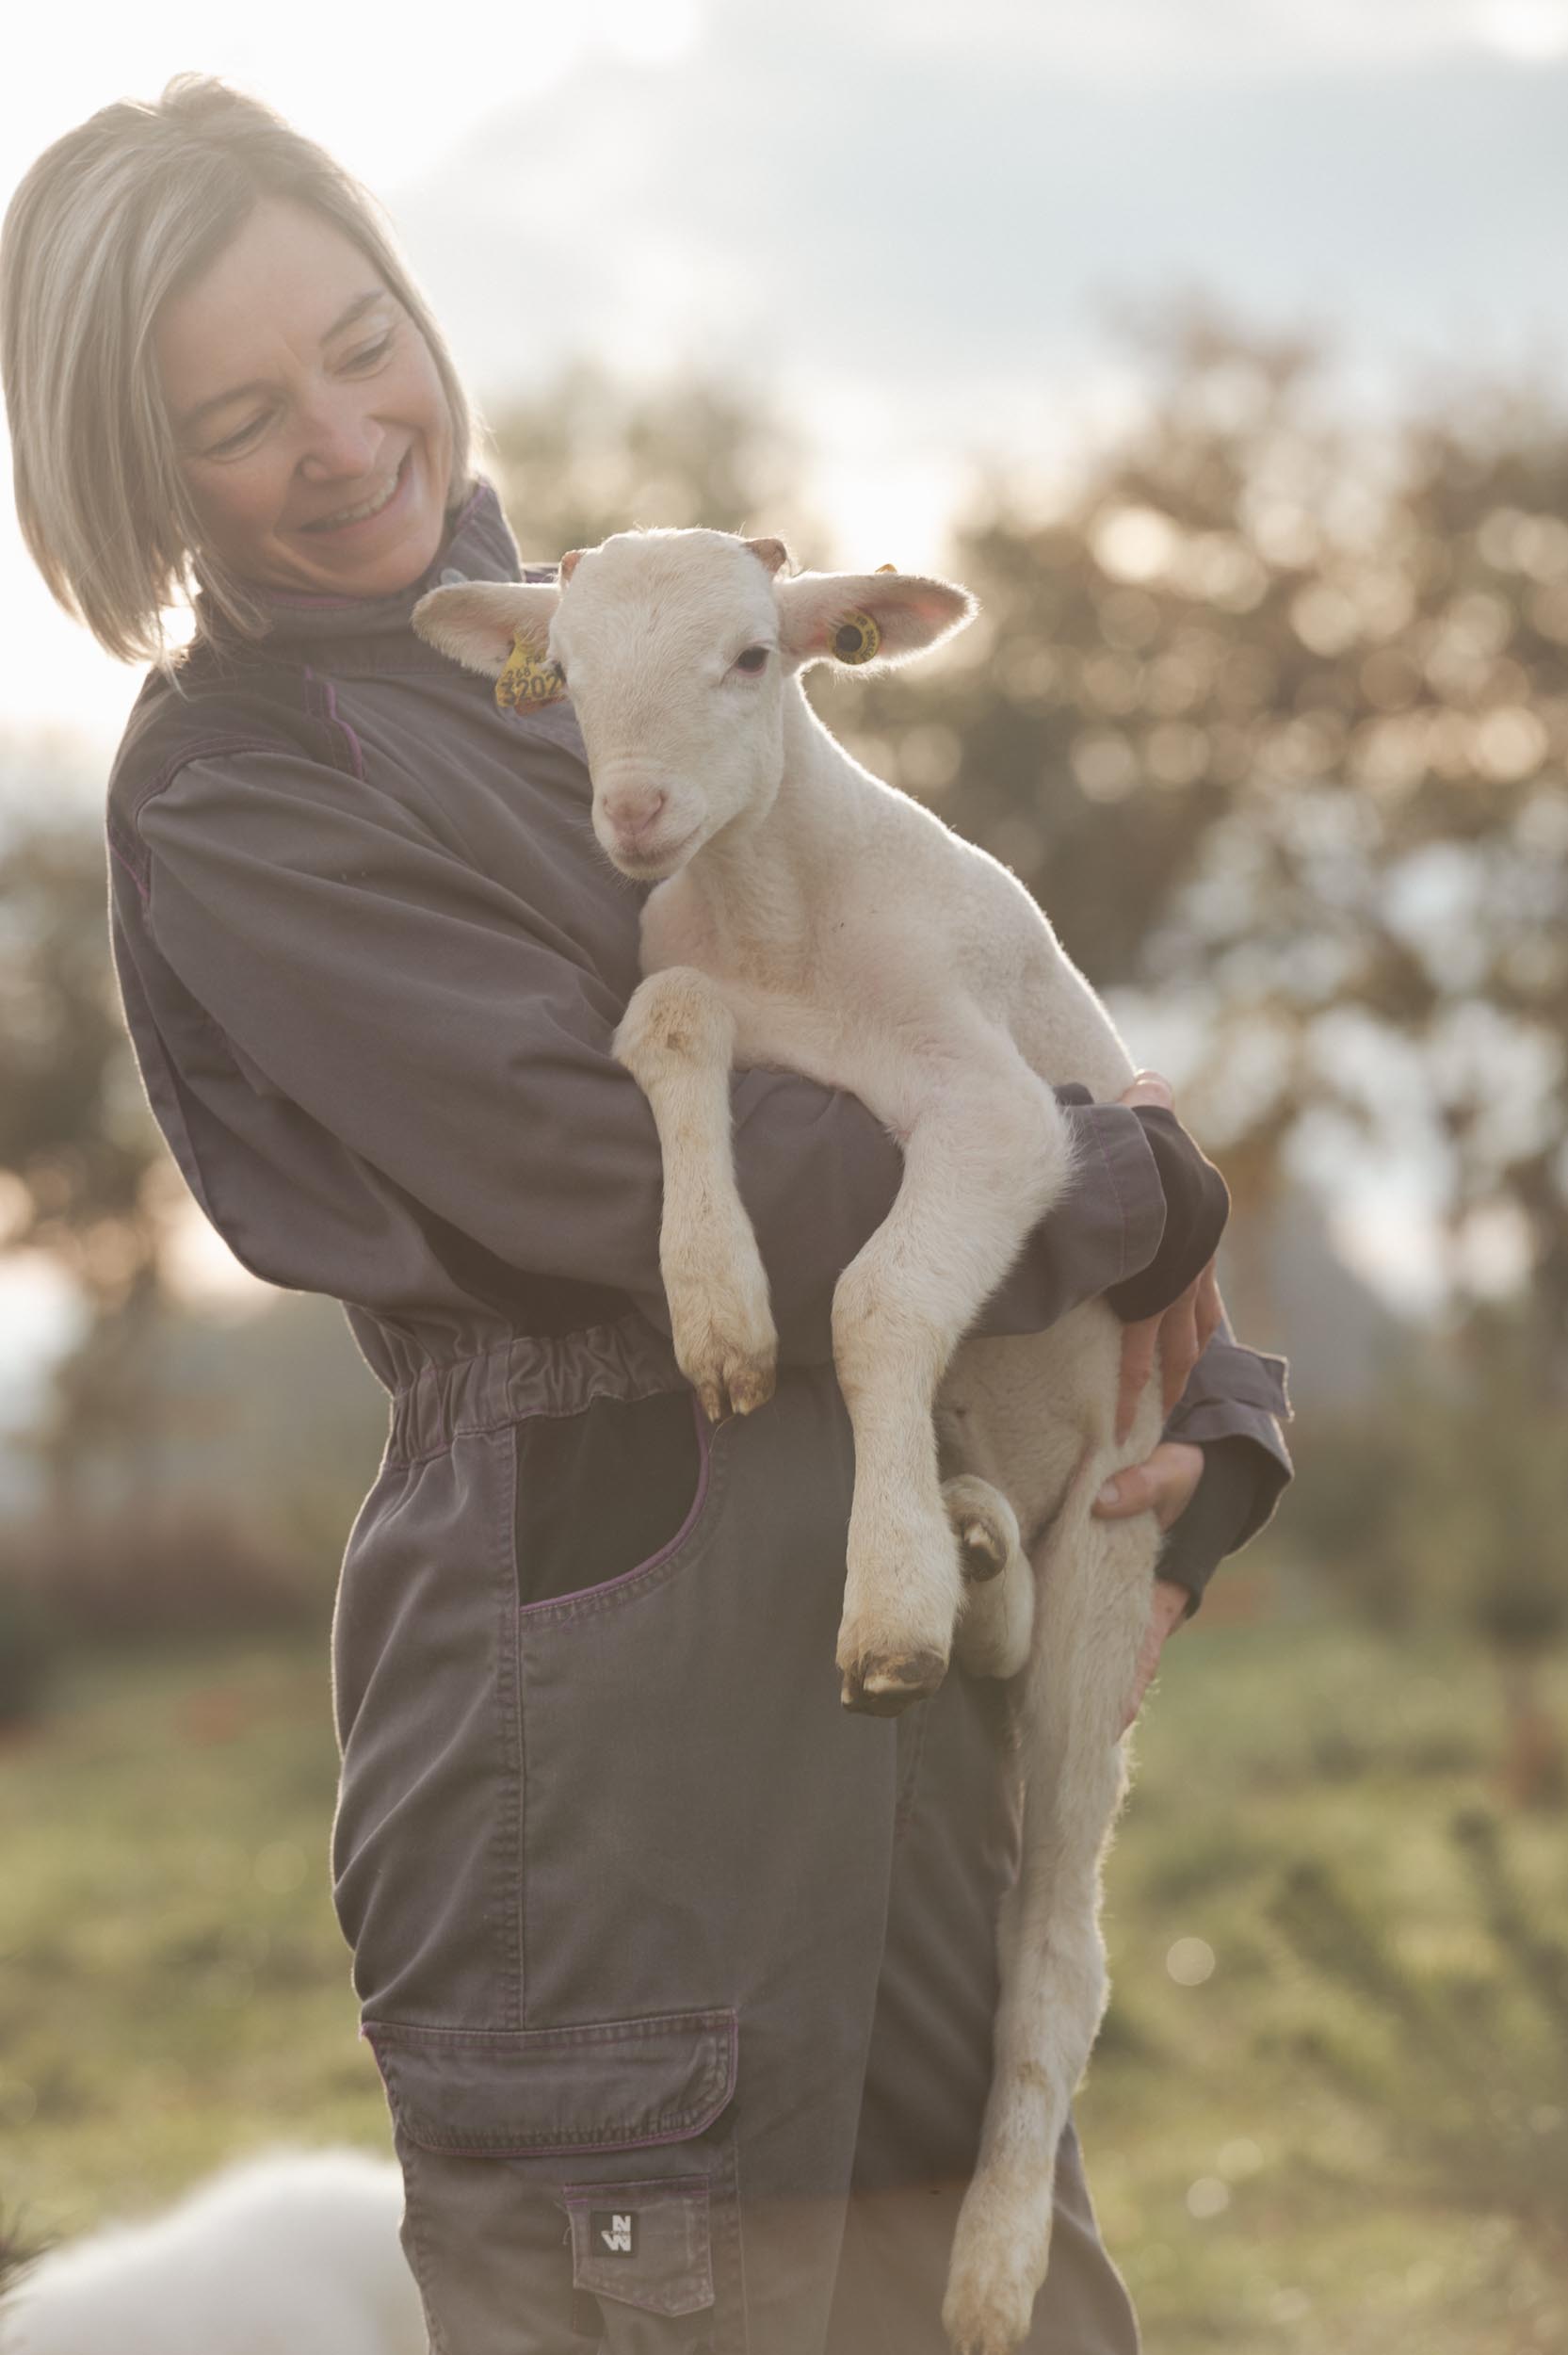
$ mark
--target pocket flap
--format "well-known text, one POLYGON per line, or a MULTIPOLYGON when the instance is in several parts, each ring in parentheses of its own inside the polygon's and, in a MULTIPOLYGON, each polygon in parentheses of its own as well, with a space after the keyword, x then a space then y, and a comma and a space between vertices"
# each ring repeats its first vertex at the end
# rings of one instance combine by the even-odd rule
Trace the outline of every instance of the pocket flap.
POLYGON ((460 2156, 587 2152, 680 2141, 700 2134, 717 2119, 732 2096, 736 2081, 737 2024, 735 2011, 722 2008, 539 2031, 461 2031, 374 2022, 365 2025, 398 2126, 418 2147, 460 2156))

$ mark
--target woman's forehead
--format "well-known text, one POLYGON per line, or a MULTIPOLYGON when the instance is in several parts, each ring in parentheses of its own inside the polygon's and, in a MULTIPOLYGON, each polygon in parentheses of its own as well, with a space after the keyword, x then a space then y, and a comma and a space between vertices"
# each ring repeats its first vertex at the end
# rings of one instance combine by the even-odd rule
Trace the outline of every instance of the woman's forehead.
POLYGON ((269 377, 292 359, 307 363, 390 296, 373 262, 333 224, 307 207, 275 198, 258 202, 235 235, 189 284, 177 289, 160 308, 154 338, 166 397, 180 422, 188 426, 194 412, 245 388, 251 377, 269 377))

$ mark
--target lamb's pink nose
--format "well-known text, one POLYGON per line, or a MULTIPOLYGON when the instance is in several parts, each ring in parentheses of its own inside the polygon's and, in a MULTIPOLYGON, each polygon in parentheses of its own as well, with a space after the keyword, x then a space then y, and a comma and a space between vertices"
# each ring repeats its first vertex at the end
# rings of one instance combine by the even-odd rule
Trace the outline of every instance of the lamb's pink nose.
POLYGON ((667 806, 668 795, 663 789, 652 788, 622 788, 608 794, 604 804, 606 820, 619 839, 628 844, 637 842, 651 833, 667 806))

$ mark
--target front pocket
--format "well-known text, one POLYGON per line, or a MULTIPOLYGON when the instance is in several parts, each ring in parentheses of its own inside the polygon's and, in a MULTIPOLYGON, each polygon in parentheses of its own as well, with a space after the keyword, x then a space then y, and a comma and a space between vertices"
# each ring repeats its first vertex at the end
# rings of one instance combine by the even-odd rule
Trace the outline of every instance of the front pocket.
POLYGON ((658 2314, 677 2316, 700 2311, 714 2304, 715 2293, 709 2222, 710 2185, 705 2178, 562 2185, 562 2196, 571 2224, 574 2287, 658 2314))
POLYGON ((708 1427, 692 1391, 679 1389, 629 1400, 599 1398, 571 1415, 532 1417, 517 1424, 513 1525, 519 1600, 525 1612, 603 1590, 663 1559, 688 1533, 703 1500, 708 1460, 708 1427))

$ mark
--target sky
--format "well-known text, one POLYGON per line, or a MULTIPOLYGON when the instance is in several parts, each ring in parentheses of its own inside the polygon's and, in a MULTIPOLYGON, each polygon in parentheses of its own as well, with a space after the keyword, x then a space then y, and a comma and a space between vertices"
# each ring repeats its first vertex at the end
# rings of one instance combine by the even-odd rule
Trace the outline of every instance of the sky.
MULTIPOLYGON (((1134 380, 1108 325, 1112 310, 1203 291, 1262 327, 1315 325, 1342 351, 1347 382, 1398 395, 1447 371, 1561 367, 1567 351, 1568 0, 799 0, 785 12, 752 0, 554 0, 464 19, 458 44, 432 37, 428 8, 350 12, 278 0, 263 9, 166 0, 153 12, 79 0, 10 34, 0 92, 0 194, 52 139, 115 97, 154 95, 176 71, 219 72, 266 98, 369 184, 386 204, 481 403, 546 381, 574 356, 655 379, 689 363, 737 372, 792 421, 813 458, 813 502, 836 535, 828 560, 938 563, 945 521, 971 464, 997 448, 1060 467, 1078 440, 1124 414, 1134 380)), ((92 797, 137 682, 51 606, 22 548, 9 499, 0 499, 0 771, 25 777, 32 745, 47 742, 92 797)), ((47 1285, 38 1274, 11 1307, 48 1324, 47 1285)), ((191 1242, 192 1270, 221 1273, 220 1246, 191 1242)))

